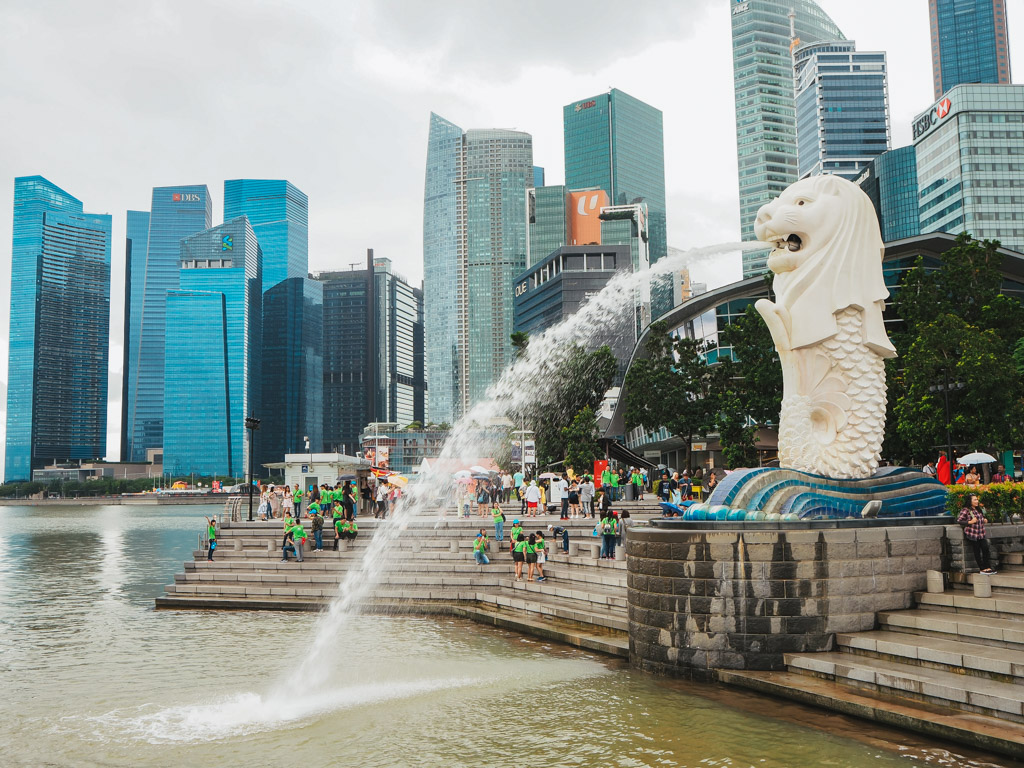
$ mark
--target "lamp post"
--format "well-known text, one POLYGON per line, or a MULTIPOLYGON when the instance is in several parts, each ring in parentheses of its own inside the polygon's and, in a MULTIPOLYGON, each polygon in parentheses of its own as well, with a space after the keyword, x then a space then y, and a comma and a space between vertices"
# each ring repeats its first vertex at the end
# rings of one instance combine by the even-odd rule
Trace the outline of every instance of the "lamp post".
POLYGON ((245 427, 249 432, 249 463, 248 472, 249 500, 248 521, 252 523, 253 519, 253 461, 254 457, 253 444, 253 440, 254 432, 260 427, 260 419, 256 418, 253 413, 245 419, 245 427))
POLYGON ((949 395, 950 391, 959 391, 965 389, 965 384, 959 381, 950 383, 949 379, 948 368, 943 369, 944 380, 943 384, 930 386, 928 391, 933 393, 942 392, 944 399, 944 405, 946 436, 947 460, 949 461, 950 475, 950 481, 953 481, 953 471, 954 467, 953 454, 953 450, 950 426, 950 408, 949 395))

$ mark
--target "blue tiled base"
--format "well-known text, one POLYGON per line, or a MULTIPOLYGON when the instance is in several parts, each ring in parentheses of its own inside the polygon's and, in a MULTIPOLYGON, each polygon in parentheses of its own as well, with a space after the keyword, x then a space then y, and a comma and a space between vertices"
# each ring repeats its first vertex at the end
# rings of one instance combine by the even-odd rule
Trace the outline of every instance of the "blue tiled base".
POLYGON ((946 489, 941 483, 917 470, 897 467, 879 469, 870 479, 840 480, 784 468, 760 468, 735 471, 726 477, 716 488, 707 501, 707 508, 726 507, 732 510, 761 511, 767 514, 778 514, 789 519, 830 519, 860 516, 865 505, 874 499, 882 502, 878 517, 904 517, 941 515, 945 512, 946 489))

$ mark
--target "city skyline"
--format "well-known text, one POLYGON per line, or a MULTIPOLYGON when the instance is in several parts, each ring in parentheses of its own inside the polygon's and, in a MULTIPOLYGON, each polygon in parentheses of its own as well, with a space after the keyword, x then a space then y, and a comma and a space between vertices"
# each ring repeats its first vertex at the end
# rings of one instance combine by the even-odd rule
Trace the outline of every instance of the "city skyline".
MULTIPOLYGON (((227 127, 243 125, 236 116, 198 120, 187 115, 202 103, 123 98, 126 86, 96 91, 102 121, 85 112, 75 125, 59 127, 47 107, 32 106, 33 73, 12 74, 2 102, 10 113, 24 116, 3 128, 6 144, 23 148, 0 162, 0 179, 39 173, 113 217, 110 415, 120 414, 122 343, 125 210, 146 210, 153 186, 199 182, 213 190, 213 221, 223 221, 222 180, 238 178, 288 178, 310 196, 310 268, 339 269, 373 246, 416 283, 421 273, 420 227, 426 116, 431 108, 463 125, 496 125, 523 130, 535 136, 535 165, 545 166, 549 185, 563 182, 560 107, 580 93, 599 93, 614 85, 664 111, 669 245, 680 247, 735 239, 738 209, 734 138, 722 129, 732 123, 730 56, 721 49, 729 36, 726 4, 684 3, 670 13, 652 13, 634 40, 623 41, 592 14, 575 38, 555 47, 556 32, 540 33, 523 48, 520 35, 487 46, 461 44, 486 10, 469 8, 440 35, 416 12, 401 20, 387 19, 387 3, 360 20, 362 63, 346 62, 355 76, 351 98, 380 117, 365 129, 381 135, 371 146, 386 146, 394 153, 386 164, 378 151, 336 149, 328 158, 316 136, 298 138, 300 130, 263 132, 251 126, 229 134, 227 127), (616 53, 597 59, 587 50, 614 39, 616 53), (701 78, 678 77, 700 60, 701 78), (512 61, 503 58, 514 40, 521 50, 512 61), (473 71, 466 71, 466 57, 477 55, 473 71), (95 151, 79 152, 78 146, 98 143, 95 151), (443 73, 460 73, 456 81, 445 81, 443 73), (393 48, 383 41, 394 31, 393 48), (143 135, 136 124, 152 128, 143 135)), ((864 49, 888 51, 894 148, 910 143, 910 121, 931 103, 931 69, 926 2, 893 11, 886 3, 869 3, 854 14, 839 1, 821 0, 820 5, 864 49), (893 23, 880 26, 872 19, 884 8, 893 23)), ((345 41, 326 40, 312 17, 270 9, 259 18, 238 21, 246 30, 280 21, 283 45, 301 49, 312 65, 322 66, 322 56, 345 41)), ((10 68, 26 43, 48 50, 76 25, 47 30, 48 21, 28 7, 2 11, 10 68), (25 33, 26 25, 51 39, 46 45, 25 33)), ((278 56, 238 75, 284 93, 293 82, 276 71, 278 56)), ((145 21, 126 11, 124 19, 80 22, 98 36, 129 34, 125 25, 145 21)), ((10 215, 0 216, 0 275, 9 280, 10 215)), ((1019 47, 1024 2, 1008 2, 1012 57, 1019 47)), ((182 61, 179 72, 163 74, 156 84, 160 92, 176 93, 193 66, 182 61)), ((229 42, 220 53, 205 54, 203 66, 219 71, 235 50, 229 42)), ((170 59, 170 51, 145 36, 145 57, 170 59)), ((108 456, 117 457, 119 425, 108 419, 108 456)), ((739 273, 736 263, 708 270, 721 284, 739 273)), ((10 211, 11 183, 0 183, 0 210, 10 211)), ((326 116, 315 104, 301 121, 304 126, 326 116)), ((0 306, 0 340, 7 341, 7 308, 0 306)), ((87 78, 98 64, 90 60, 73 77, 87 78)), ((106 63, 108 76, 123 68, 122 56, 106 63)), ((308 108, 288 101, 291 119, 308 108)), ((216 22, 222 9, 210 8, 211 22, 216 22)))

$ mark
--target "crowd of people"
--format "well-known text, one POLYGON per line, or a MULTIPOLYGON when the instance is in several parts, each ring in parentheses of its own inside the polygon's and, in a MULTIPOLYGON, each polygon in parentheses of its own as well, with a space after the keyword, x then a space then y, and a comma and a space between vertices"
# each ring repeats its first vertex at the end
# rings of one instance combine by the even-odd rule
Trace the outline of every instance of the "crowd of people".
POLYGON ((358 484, 353 480, 340 481, 333 485, 328 484, 312 485, 305 491, 298 485, 261 485, 257 490, 260 499, 257 511, 260 520, 265 520, 311 517, 314 504, 319 509, 330 514, 338 507, 350 521, 361 512, 382 519, 391 514, 402 495, 402 489, 400 485, 388 481, 387 477, 363 477, 358 484))

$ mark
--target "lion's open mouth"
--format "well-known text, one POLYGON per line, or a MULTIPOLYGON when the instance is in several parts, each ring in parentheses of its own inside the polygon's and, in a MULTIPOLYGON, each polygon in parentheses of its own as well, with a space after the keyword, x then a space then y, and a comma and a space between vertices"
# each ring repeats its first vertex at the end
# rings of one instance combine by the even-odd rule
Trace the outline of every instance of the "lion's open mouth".
POLYGON ((774 241, 776 249, 781 250, 788 250, 792 252, 799 251, 802 246, 802 239, 796 234, 791 234, 786 238, 778 238, 774 241))

